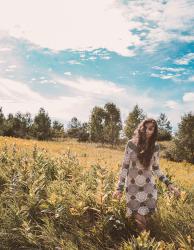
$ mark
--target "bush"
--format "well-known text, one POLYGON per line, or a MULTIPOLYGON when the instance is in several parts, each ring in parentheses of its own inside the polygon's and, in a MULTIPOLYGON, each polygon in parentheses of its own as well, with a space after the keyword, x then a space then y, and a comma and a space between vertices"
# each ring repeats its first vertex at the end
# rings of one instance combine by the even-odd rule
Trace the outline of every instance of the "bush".
POLYGON ((168 159, 180 162, 181 161, 186 161, 190 163, 194 163, 194 114, 193 116, 191 112, 183 116, 181 121, 178 125, 178 132, 176 133, 174 138, 173 138, 171 146, 167 149, 164 156, 168 159))

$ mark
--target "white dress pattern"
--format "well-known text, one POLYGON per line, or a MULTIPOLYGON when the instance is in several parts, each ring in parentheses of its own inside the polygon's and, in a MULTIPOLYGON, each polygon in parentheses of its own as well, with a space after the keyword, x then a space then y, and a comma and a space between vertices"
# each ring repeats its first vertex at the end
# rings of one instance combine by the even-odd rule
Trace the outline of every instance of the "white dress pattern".
POLYGON ((129 216, 134 213, 138 213, 142 215, 146 215, 146 214, 155 212, 157 208, 157 188, 155 182, 154 175, 158 177, 160 181, 164 182, 167 186, 171 183, 169 179, 163 173, 160 168, 159 161, 159 154, 160 148, 158 143, 155 144, 155 150, 151 159, 149 169, 144 169, 142 165, 137 158, 136 146, 130 139, 125 148, 124 158, 122 162, 121 168, 119 174, 119 178, 117 186, 117 190, 123 191, 125 187, 126 195, 126 207, 127 211, 126 212, 126 216, 129 216))

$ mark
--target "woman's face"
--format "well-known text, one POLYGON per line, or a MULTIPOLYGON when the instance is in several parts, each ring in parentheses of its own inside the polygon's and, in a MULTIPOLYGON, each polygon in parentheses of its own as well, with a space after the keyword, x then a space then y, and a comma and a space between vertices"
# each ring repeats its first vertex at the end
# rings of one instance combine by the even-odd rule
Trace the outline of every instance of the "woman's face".
POLYGON ((150 138, 154 132, 155 126, 152 122, 149 122, 145 124, 146 132, 146 138, 150 138))

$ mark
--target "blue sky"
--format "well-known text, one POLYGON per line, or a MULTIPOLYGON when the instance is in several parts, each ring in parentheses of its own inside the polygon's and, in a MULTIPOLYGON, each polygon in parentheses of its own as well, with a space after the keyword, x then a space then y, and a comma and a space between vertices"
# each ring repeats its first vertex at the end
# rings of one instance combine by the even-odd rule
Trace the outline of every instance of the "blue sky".
POLYGON ((176 130, 183 114, 194 110, 194 11, 194 0, 149 0, 122 1, 110 0, 85 0, 79 1, 73 0, 69 1, 65 0, 33 0, 4 1, 0 0, 0 105, 5 113, 21 111, 36 114, 40 107, 44 107, 53 119, 57 119, 66 124, 74 116, 83 121, 87 121, 94 105, 103 106, 107 102, 114 102, 120 109, 123 123, 135 104, 139 105, 149 117, 157 118, 164 111, 173 126, 173 130, 176 130))

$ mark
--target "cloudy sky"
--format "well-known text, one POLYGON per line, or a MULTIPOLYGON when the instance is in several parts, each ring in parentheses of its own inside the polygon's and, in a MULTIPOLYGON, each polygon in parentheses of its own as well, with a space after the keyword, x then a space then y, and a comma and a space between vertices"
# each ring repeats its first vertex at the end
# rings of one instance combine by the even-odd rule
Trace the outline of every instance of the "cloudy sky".
POLYGON ((194 0, 78 0, 4 0, 0 0, 0 104, 3 108, 4 113, 29 112, 36 114, 40 107, 45 107, 52 119, 58 119, 65 124, 74 116, 83 121, 87 121, 92 108, 96 105, 103 107, 106 102, 113 102, 120 108, 123 122, 136 103, 139 105, 149 117, 157 118, 161 112, 165 112, 175 131, 184 112, 194 111, 194 0))

